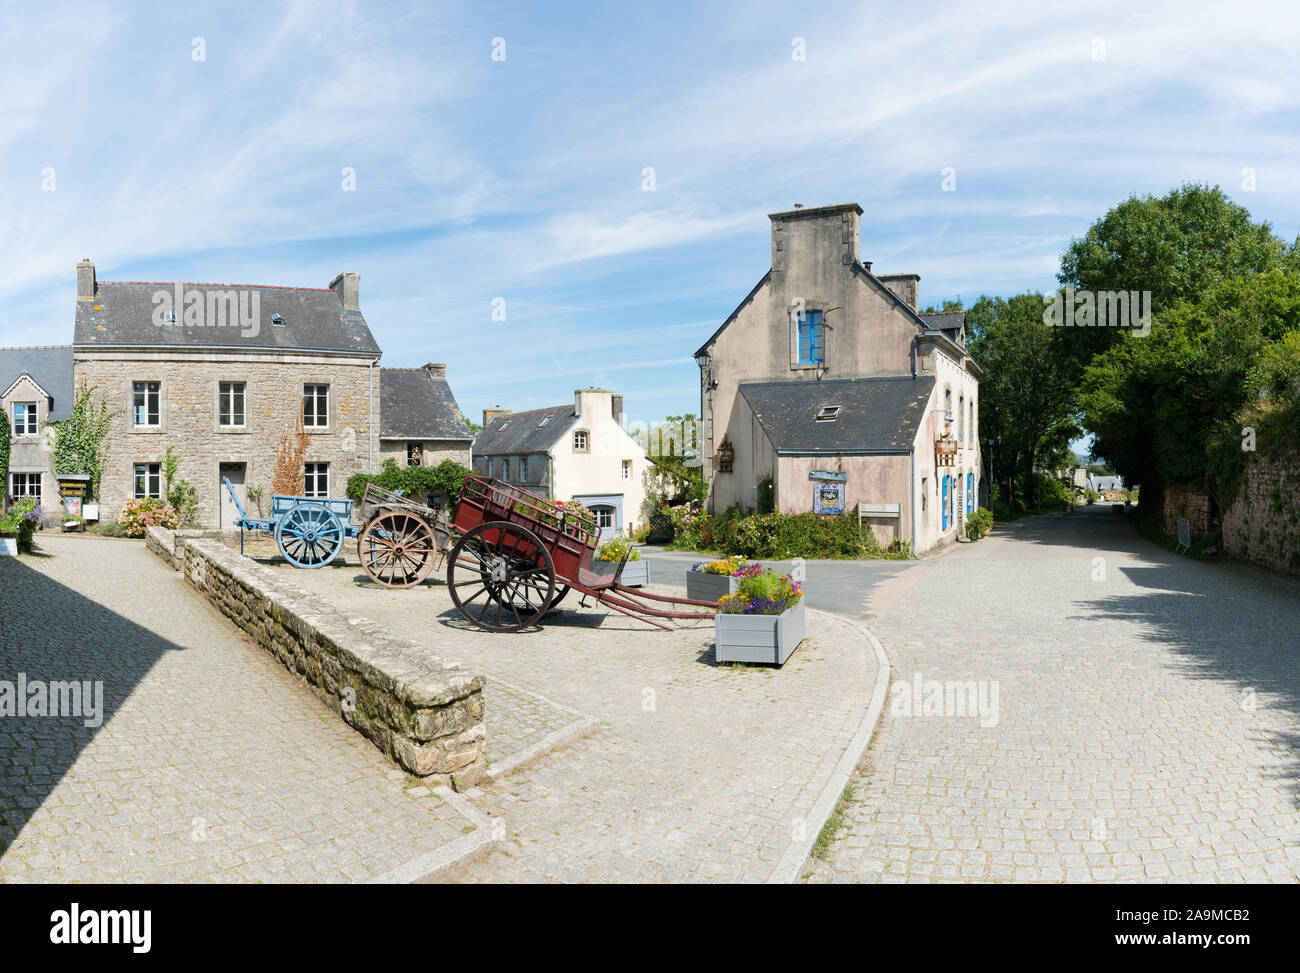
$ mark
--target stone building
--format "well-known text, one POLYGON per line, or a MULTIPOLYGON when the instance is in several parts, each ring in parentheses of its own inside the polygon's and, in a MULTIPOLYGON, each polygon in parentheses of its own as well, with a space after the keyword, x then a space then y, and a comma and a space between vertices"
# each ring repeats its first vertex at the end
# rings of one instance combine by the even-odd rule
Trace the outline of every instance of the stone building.
POLYGON ((899 538, 917 554, 956 539, 964 517, 974 509, 981 474, 978 444, 978 388, 981 371, 965 349, 965 312, 922 314, 918 307, 918 274, 877 275, 859 257, 860 205, 853 203, 771 213, 772 267, 694 356, 700 369, 702 432, 711 509, 756 508, 769 479, 776 509, 785 512, 860 513, 884 543, 899 538))
MULTIPOLYGON (((77 386, 86 383, 104 395, 114 415, 107 441, 108 465, 100 485, 101 518, 114 518, 131 498, 165 494, 164 458, 169 445, 180 459, 176 476, 192 482, 198 494, 200 523, 229 529, 237 514, 221 483, 228 477, 249 512, 258 510, 258 502, 249 503, 249 487, 262 491, 261 509, 267 509, 278 445, 301 424, 309 437, 300 494, 321 497, 343 495, 350 475, 379 468, 383 449, 383 375, 406 371, 380 369, 381 352, 359 308, 359 276, 341 273, 325 288, 159 282, 98 281, 93 263, 79 263, 72 368, 77 386)), ((454 405, 442 374, 439 385, 425 369, 428 403, 419 402, 419 389, 398 376, 399 393, 391 399, 410 419, 454 405)), ((434 455, 455 437, 454 424, 403 429, 396 420, 390 431, 431 445, 434 455)))
POLYGON ((381 368, 381 405, 380 462, 391 458, 401 466, 436 466, 446 459, 470 467, 472 435, 446 380, 446 366, 442 363, 429 363, 420 368, 381 368))
POLYGON ((73 350, 71 346, 0 348, 0 404, 10 441, 8 473, 3 488, 8 499, 36 497, 41 506, 44 522, 57 523, 60 504, 57 483, 53 475, 52 428, 49 424, 67 417, 73 405, 73 350))
POLYGON ((483 410, 483 428, 474 443, 473 471, 520 485, 537 495, 562 501, 579 500, 593 512, 602 529, 602 539, 628 533, 648 516, 648 487, 652 466, 643 447, 623 428, 623 397, 604 389, 576 389, 574 403, 517 413, 501 408, 483 410))

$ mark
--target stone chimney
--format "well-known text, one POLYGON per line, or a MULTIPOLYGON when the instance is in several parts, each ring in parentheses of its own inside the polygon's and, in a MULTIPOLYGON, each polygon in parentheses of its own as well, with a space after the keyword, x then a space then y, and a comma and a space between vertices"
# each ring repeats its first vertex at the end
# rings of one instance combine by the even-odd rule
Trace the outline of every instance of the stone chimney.
POLYGON ((96 290, 96 273, 94 263, 87 258, 77 263, 77 299, 90 299, 94 297, 96 290))
POLYGON ((612 414, 612 394, 609 390, 591 387, 575 390, 575 414, 586 421, 590 422, 608 415, 612 414))
POLYGON ((329 287, 339 293, 343 309, 359 310, 359 274, 352 272, 343 272, 334 278, 329 287))
POLYGON ((772 270, 778 274, 797 266, 814 267, 836 262, 846 266, 858 263, 861 208, 856 202, 823 207, 800 208, 769 214, 772 228, 772 270))
POLYGON ((616 394, 611 396, 611 409, 614 420, 621 426, 623 425, 623 394, 616 394))
POLYGON ((483 410, 483 420, 482 425, 485 430, 491 422, 500 417, 511 415, 511 410, 498 406, 494 408, 488 408, 483 410))
POLYGON ((445 363, 431 362, 427 362, 423 367, 433 379, 445 379, 446 375, 446 367, 445 363))
POLYGON ((912 311, 918 311, 919 275, 915 274, 895 274, 891 275, 877 275, 877 279, 883 283, 897 296, 911 307, 912 311))

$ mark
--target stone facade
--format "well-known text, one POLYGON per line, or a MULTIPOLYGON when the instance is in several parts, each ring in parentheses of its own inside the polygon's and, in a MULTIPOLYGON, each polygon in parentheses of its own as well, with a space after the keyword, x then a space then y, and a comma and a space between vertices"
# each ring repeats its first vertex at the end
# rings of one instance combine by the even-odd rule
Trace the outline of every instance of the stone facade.
POLYGON ((1247 460, 1245 480, 1233 504, 1223 515, 1222 532, 1225 552, 1231 556, 1293 575, 1300 575, 1300 457, 1272 458, 1253 453, 1247 460))
POLYGON ((379 450, 379 464, 381 468, 385 460, 391 458, 400 466, 408 466, 408 446, 414 441, 421 447, 422 461, 420 465, 434 467, 446 460, 450 460, 468 468, 471 464, 471 456, 470 443, 463 441, 433 440, 395 440, 385 439, 380 442, 379 450))
POLYGON ((184 347, 173 352, 130 349, 76 350, 75 381, 88 383, 104 395, 114 415, 107 441, 108 463, 100 485, 101 519, 115 518, 133 495, 135 464, 161 464, 169 444, 180 455, 177 477, 187 479, 198 490, 200 525, 226 528, 221 501, 221 470, 226 464, 243 464, 245 487, 261 488, 269 504, 276 453, 282 434, 293 431, 302 412, 304 384, 328 385, 328 427, 307 430, 312 439, 305 458, 306 463, 328 463, 328 495, 343 496, 349 475, 379 466, 378 414, 381 374, 371 357, 216 351, 184 347), (218 387, 221 382, 245 383, 245 425, 237 429, 219 426, 218 387), (133 383, 159 382, 159 425, 139 428, 133 424, 133 383))
POLYGON ((430 782, 451 783, 459 788, 477 783, 485 776, 482 676, 465 669, 461 664, 434 656, 415 642, 393 636, 377 624, 345 612, 215 541, 150 527, 146 546, 182 572, 189 583, 284 666, 301 677, 328 706, 405 770, 430 782))
POLYGON ((9 497, 15 474, 39 474, 41 491, 39 501, 42 512, 42 520, 47 526, 59 523, 60 500, 57 481, 53 473, 52 459, 53 447, 53 429, 47 425, 49 415, 48 400, 43 390, 29 376, 22 376, 9 390, 0 402, 0 406, 6 426, 5 434, 10 436, 10 453, 7 482, 0 486, 9 497), (12 435, 14 428, 14 406, 18 403, 35 403, 37 414, 37 433, 28 435, 12 435))
POLYGON ((1203 534, 1211 529, 1211 505, 1209 497, 1203 490, 1171 485, 1164 487, 1161 503, 1162 525, 1164 533, 1170 537, 1177 537, 1177 519, 1188 519, 1193 534, 1203 534))

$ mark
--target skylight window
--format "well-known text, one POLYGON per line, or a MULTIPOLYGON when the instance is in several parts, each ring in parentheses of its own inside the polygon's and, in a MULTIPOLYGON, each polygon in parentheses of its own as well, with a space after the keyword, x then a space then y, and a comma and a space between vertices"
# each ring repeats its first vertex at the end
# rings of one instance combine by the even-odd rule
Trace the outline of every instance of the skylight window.
POLYGON ((550 420, 552 416, 548 415, 542 418, 538 425, 538 428, 544 427, 550 420))
POLYGON ((830 422, 836 420, 841 406, 826 406, 822 407, 815 417, 816 421, 821 422, 830 422))
POLYGON ((506 429, 510 422, 510 420, 508 419, 503 422, 499 428, 499 431, 502 431, 506 429))

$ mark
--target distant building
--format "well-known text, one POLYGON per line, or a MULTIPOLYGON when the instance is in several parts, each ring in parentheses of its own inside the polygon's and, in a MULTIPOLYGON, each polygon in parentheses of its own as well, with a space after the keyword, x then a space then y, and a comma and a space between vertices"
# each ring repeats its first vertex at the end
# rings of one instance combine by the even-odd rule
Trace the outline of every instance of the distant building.
POLYGON ((957 538, 965 516, 974 510, 981 476, 978 442, 978 390, 981 371, 967 351, 964 312, 921 313, 918 308, 917 274, 876 275, 859 257, 860 205, 848 204, 771 213, 772 267, 694 356, 700 368, 702 425, 710 509, 756 508, 762 483, 770 476, 776 509, 784 512, 863 513, 883 543, 898 538, 920 553, 957 538))
POLYGON ((43 521, 57 523, 60 504, 57 483, 53 474, 53 429, 48 423, 67 418, 74 401, 73 370, 73 350, 71 346, 43 346, 39 347, 0 348, 0 401, 10 443, 8 474, 3 488, 8 499, 36 498, 42 509, 43 521))
POLYGON ((1099 494, 1108 491, 1115 491, 1126 492, 1122 477, 1117 475, 1099 476, 1088 476, 1087 488, 1099 494))
POLYGON ((649 515, 647 483, 652 469, 644 448, 623 428, 623 397, 602 389, 576 389, 574 403, 516 413, 500 408, 483 410, 483 427, 473 444, 473 471, 514 483, 540 496, 562 501, 578 500, 594 512, 602 529, 602 540, 628 533, 649 515))

